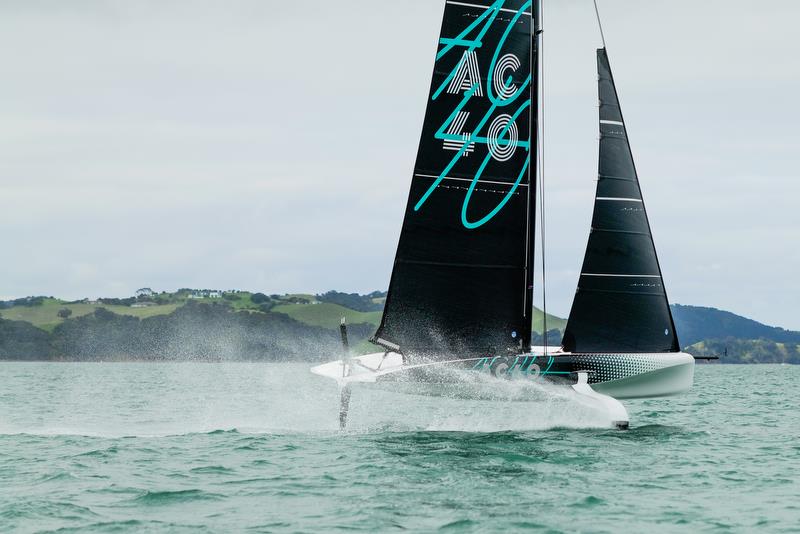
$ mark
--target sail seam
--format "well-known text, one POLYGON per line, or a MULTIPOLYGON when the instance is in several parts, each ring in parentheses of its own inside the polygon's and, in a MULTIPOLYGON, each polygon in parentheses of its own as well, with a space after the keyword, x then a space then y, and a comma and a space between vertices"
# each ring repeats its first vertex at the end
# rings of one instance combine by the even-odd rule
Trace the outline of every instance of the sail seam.
MULTIPOLYGON (((515 184, 508 182, 493 181, 487 180, 480 180, 476 183, 481 184, 486 184, 505 185, 511 187, 515 184)), ((469 182, 473 182, 475 179, 467 178, 462 178, 446 176, 441 179, 444 180, 451 180, 469 182)), ((413 175, 416 177, 437 179, 440 177, 438 176, 424 174, 416 173, 413 175)), ((521 183, 516 187, 528 187, 528 184, 521 183)))
POLYGON ((661 275, 654 275, 632 274, 618 274, 596 273, 581 273, 581 276, 607 277, 621 277, 644 278, 661 278, 661 275))
POLYGON ((626 181, 634 183, 636 183, 636 179, 632 178, 628 178, 615 176, 605 175, 600 174, 598 177, 600 179, 616 180, 621 181, 626 181))
POLYGON ((609 201, 633 202, 641 203, 644 202, 640 199, 629 198, 613 197, 596 197, 596 200, 609 201))
POLYGON ((459 263, 440 262, 416 260, 397 259, 397 263, 427 265, 437 266, 481 268, 508 269, 522 269, 522 267, 515 265, 493 264, 481 264, 459 263))
MULTIPOLYGON (((500 190, 480 188, 474 188, 473 191, 479 192, 483 192, 500 194, 505 195, 509 194, 509 192, 500 190)), ((469 191, 469 187, 457 186, 453 186, 439 185, 439 189, 454 189, 458 190, 469 191)), ((520 194, 517 192, 512 192, 513 195, 517 196, 520 194)))
POLYGON ((651 296, 664 297, 666 293, 662 292, 654 292, 632 291, 615 290, 593 289, 582 288, 578 287, 578 292, 591 293, 598 293, 621 294, 632 295, 651 296))
POLYGON ((593 232, 599 232, 616 233, 634 235, 640 235, 649 236, 649 234, 645 232, 625 230, 621 230, 605 229, 592 227, 591 230, 593 232))
MULTIPOLYGON (((471 7, 485 9, 492 9, 492 6, 470 3, 447 0, 446 4, 456 5, 466 7, 471 7)), ((517 10, 506 8, 499 8, 498 11, 512 13, 516 14, 519 11, 517 10)), ((523 15, 531 16, 531 12, 523 12, 523 15)))

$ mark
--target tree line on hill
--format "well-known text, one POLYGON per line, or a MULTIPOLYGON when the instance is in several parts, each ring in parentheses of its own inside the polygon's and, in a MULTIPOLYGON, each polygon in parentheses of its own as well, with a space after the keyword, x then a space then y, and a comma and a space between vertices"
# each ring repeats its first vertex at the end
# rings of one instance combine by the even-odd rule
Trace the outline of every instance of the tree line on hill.
POLYGON ((343 293, 336 291, 329 291, 325 293, 316 295, 316 299, 321 302, 326 302, 340 305, 353 310, 363 312, 381 311, 383 308, 383 301, 375 302, 376 299, 382 299, 386 297, 386 292, 375 291, 366 295, 362 295, 355 293, 343 293))
POLYGON ((9 309, 13 307, 18 306, 31 307, 41 305, 47 298, 51 298, 53 297, 35 296, 26 297, 8 300, 0 300, 0 309, 9 309))

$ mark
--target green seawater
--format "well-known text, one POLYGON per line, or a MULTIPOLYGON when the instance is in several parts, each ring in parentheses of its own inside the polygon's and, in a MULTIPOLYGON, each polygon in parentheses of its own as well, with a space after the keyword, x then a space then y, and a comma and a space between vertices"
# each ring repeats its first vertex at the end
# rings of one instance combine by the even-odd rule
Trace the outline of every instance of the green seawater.
POLYGON ((535 384, 510 382, 499 386, 495 398, 453 395, 434 397, 358 389, 353 393, 350 431, 338 433, 336 385, 311 375, 304 364, 83 364, 0 363, 0 532, 320 532, 335 531, 508 532, 536 529, 553 532, 800 532, 800 413, 797 395, 800 367, 698 365, 694 390, 678 398, 626 402, 632 426, 627 432, 608 429, 602 417, 535 384))

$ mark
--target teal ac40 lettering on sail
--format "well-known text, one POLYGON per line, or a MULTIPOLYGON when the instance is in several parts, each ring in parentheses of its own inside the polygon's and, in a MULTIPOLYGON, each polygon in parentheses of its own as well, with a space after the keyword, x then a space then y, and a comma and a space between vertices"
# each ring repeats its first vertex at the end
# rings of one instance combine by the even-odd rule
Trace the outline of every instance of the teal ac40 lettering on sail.
POLYGON ((519 58, 509 53, 501 55, 509 36, 521 18, 532 5, 530 0, 522 5, 511 18, 498 19, 498 14, 505 4, 505 0, 497 0, 455 37, 439 39, 442 47, 437 56, 437 62, 453 50, 462 51, 462 57, 450 73, 433 93, 431 99, 438 100, 443 93, 456 94, 463 92, 462 99, 433 136, 444 143, 444 150, 454 150, 455 154, 436 179, 415 204, 414 211, 419 211, 433 192, 464 157, 474 150, 475 145, 487 146, 488 151, 472 180, 465 196, 461 212, 461 222, 466 229, 476 229, 493 219, 503 208, 515 193, 529 169, 529 160, 527 156, 512 185, 497 205, 480 219, 470 221, 467 216, 470 201, 477 186, 488 165, 493 161, 505 162, 512 158, 518 149, 530 152, 530 140, 520 140, 516 121, 523 112, 530 109, 531 98, 522 101, 513 114, 503 113, 498 115, 498 110, 514 104, 533 82, 530 73, 519 86, 513 83, 513 74, 522 64, 519 58), (476 50, 482 48, 485 34, 499 21, 507 22, 505 30, 494 51, 486 76, 487 81, 485 91, 482 85, 478 56, 476 50), (470 118, 469 104, 472 98, 489 98, 490 106, 470 132, 462 131, 470 118))

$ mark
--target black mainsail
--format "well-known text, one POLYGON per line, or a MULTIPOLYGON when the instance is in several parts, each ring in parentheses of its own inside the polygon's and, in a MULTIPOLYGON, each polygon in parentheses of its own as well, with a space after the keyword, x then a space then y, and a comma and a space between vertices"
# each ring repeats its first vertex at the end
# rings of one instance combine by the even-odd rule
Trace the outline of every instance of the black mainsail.
POLYGON ((408 355, 421 354, 438 359, 466 357, 529 346, 531 322, 532 250, 534 195, 535 140, 532 131, 536 80, 532 76, 532 21, 535 10, 532 0, 497 0, 488 4, 447 0, 426 113, 408 201, 382 320, 372 341, 408 355))
POLYGON ((600 130, 599 173, 591 231, 576 293, 563 338, 564 351, 584 353, 617 352, 676 352, 680 350, 632 155, 606 50, 602 48, 597 51, 600 108, 599 115, 600 130))

